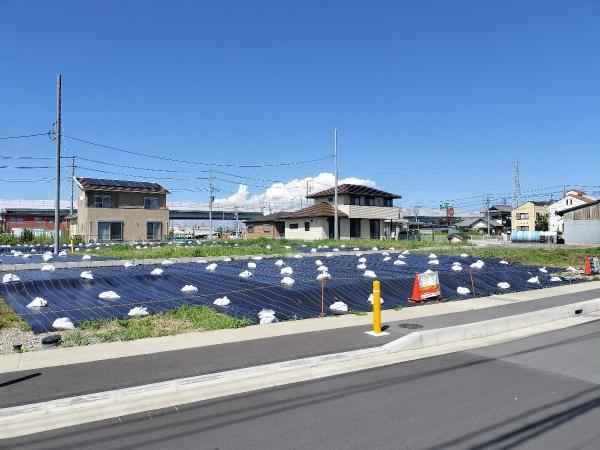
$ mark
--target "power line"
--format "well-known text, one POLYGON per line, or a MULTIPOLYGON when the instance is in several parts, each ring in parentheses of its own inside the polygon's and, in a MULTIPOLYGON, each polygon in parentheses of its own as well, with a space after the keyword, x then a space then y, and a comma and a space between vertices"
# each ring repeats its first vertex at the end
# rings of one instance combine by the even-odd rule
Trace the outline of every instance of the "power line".
POLYGON ((183 160, 134 151, 110 146, 93 142, 67 135, 63 135, 63 137, 83 143, 107 149, 144 157, 168 161, 189 164, 199 165, 203 166, 222 167, 256 168, 269 167, 277 167, 298 165, 321 161, 328 159, 333 158, 333 154, 323 157, 310 160, 298 161, 282 163, 276 163, 255 165, 235 164, 225 164, 201 162, 195 161, 183 160))
POLYGON ((45 133, 40 133, 27 135, 9 136, 4 137, 0 137, 0 140, 21 139, 24 138, 28 138, 40 136, 48 136, 52 133, 50 132, 43 132, 45 133))
POLYGON ((43 157, 23 156, 12 156, 0 155, 0 159, 14 159, 33 160, 54 160, 54 158, 50 157, 43 157))

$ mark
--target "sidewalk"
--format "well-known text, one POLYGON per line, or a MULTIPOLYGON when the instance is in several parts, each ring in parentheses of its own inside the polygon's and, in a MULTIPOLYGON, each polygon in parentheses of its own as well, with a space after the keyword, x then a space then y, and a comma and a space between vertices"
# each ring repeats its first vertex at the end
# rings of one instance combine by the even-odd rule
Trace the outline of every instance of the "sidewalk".
POLYGON ((193 376, 213 373, 259 365, 379 346, 416 330, 439 328, 518 314, 600 297, 600 281, 470 300, 445 303, 394 311, 384 311, 384 322, 390 335, 375 338, 364 333, 370 329, 371 318, 367 316, 348 316, 306 320, 206 333, 191 333, 182 335, 128 342, 120 342, 4 356, 0 358, 0 385, 2 392, 0 407, 12 406, 193 376), (17 366, 27 370, 15 371, 17 366))

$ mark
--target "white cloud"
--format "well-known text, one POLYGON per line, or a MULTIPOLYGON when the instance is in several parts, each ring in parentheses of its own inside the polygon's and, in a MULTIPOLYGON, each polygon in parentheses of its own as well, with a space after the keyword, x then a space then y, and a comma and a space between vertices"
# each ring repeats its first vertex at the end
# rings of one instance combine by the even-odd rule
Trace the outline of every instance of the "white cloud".
MULTIPOLYGON (((334 174, 325 172, 313 177, 308 177, 301 179, 296 179, 283 183, 275 183, 268 187, 264 192, 257 194, 251 194, 247 185, 240 184, 237 192, 228 197, 215 199, 215 208, 230 208, 236 205, 239 209, 258 210, 262 209, 266 213, 282 210, 298 209, 301 205, 301 201, 306 207, 306 198, 307 180, 310 191, 314 193, 328 188, 334 186, 334 174)), ((339 184, 349 183, 375 187, 375 182, 371 180, 349 177, 339 180, 339 184)))

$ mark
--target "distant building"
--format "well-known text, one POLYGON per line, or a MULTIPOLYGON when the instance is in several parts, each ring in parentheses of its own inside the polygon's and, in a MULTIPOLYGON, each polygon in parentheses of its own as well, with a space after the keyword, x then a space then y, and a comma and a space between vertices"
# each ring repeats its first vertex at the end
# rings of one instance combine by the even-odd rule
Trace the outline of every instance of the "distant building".
POLYGON ((564 229, 563 234, 565 244, 600 244, 600 200, 589 203, 582 204, 559 212, 558 215, 562 216, 564 229))
POLYGON ((504 204, 498 204, 490 206, 489 211, 485 211, 484 214, 486 218, 489 216, 490 221, 494 223, 499 223, 502 227, 502 231, 507 231, 511 230, 511 220, 512 206, 504 204))
POLYGON ((533 201, 529 201, 514 209, 511 214, 511 227, 512 231, 535 231, 536 222, 543 217, 548 217, 548 210, 549 202, 533 201))
POLYGON ((559 213, 560 212, 574 207, 591 203, 595 201, 595 199, 585 194, 583 191, 574 189, 566 192, 564 197, 548 206, 549 218, 549 231, 564 233, 563 218, 559 213))
POLYGON ((503 226, 500 220, 490 220, 488 224, 487 218, 481 217, 472 217, 470 218, 465 218, 460 221, 456 223, 456 227, 458 227, 466 231, 477 231, 481 233, 487 233, 489 228, 490 234, 498 234, 502 232, 503 226))
MULTIPOLYGON (((24 228, 32 231, 35 235, 54 234, 54 211, 50 209, 10 208, 4 208, 0 210, 0 220, 3 230, 18 236, 19 236, 24 228)), ((68 211, 60 209, 60 233, 62 234, 68 230, 68 223, 67 221, 68 211)))
POLYGON ((266 215, 261 215, 244 221, 246 228, 244 235, 245 239, 264 238, 262 237, 275 238, 283 238, 285 235, 285 219, 282 217, 288 212, 277 212, 277 213, 266 215))
POLYGON ((74 229, 74 234, 82 235, 86 241, 109 242, 132 241, 159 241, 167 238, 169 226, 169 212, 166 205, 166 197, 169 191, 159 184, 146 182, 88 178, 74 178, 77 186, 77 214, 74 229))
MULTIPOLYGON (((397 233, 396 228, 400 226, 400 209, 393 205, 393 201, 401 196, 362 185, 343 184, 338 187, 338 220, 340 239, 363 238, 378 239, 382 237, 391 237, 393 233, 397 233)), ((282 216, 285 220, 285 237, 309 240, 334 238, 334 187, 306 196, 314 201, 314 205, 282 216)))

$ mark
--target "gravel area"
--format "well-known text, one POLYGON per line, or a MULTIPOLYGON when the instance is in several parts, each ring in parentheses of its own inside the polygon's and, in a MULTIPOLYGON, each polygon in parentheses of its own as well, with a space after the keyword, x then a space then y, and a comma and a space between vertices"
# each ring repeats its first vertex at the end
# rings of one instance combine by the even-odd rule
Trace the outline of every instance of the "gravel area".
POLYGON ((4 328, 0 330, 0 354, 14 353, 13 345, 21 342, 23 351, 31 351, 42 350, 42 346, 41 341, 44 336, 59 334, 63 336, 69 332, 67 331, 35 334, 31 331, 25 331, 14 328, 4 328))

